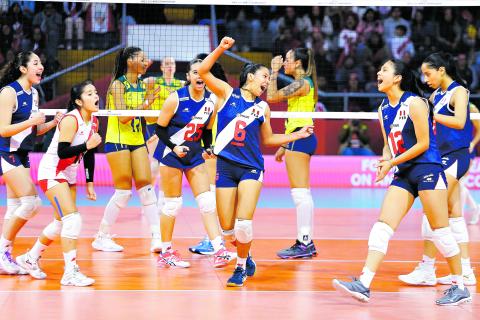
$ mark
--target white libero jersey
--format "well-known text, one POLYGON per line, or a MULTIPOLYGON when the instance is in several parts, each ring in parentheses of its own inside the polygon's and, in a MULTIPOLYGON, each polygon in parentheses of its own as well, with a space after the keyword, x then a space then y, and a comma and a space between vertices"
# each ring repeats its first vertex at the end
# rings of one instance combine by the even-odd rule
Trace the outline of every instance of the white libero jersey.
MULTIPOLYGON (((57 180, 61 179, 66 180, 70 184, 76 184, 77 170, 78 166, 83 154, 78 155, 67 159, 61 159, 58 157, 59 129, 61 122, 57 126, 54 136, 48 149, 40 161, 38 172, 38 180, 48 180, 50 179, 57 180)), ((70 146, 76 146, 85 143, 94 133, 98 132, 98 119, 94 116, 89 123, 85 123, 78 109, 74 109, 63 117, 71 116, 75 117, 77 124, 77 131, 70 146)))

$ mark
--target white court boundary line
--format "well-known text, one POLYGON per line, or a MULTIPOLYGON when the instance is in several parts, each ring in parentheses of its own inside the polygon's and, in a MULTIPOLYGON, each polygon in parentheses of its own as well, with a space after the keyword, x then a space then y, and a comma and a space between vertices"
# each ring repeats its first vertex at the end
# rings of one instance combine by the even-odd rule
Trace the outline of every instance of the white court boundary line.
MULTIPOLYGON (((364 263, 366 259, 351 259, 353 260, 345 259, 302 259, 256 259, 255 257, 254 262, 268 262, 291 263, 304 263, 308 262, 317 263, 364 263)), ((124 260, 133 261, 153 261, 156 257, 156 256, 149 258, 130 258, 126 257, 112 258, 97 258, 97 257, 88 259, 84 258, 77 258, 76 261, 126 261, 124 260)), ((420 260, 383 260, 382 264, 383 263, 418 263, 420 260)), ((182 259, 190 261, 209 260, 210 256, 204 256, 198 255, 197 254, 198 258, 184 258, 182 259)), ((64 261, 64 259, 60 258, 41 258, 40 261, 64 261)), ((436 264, 447 264, 447 261, 436 261, 436 264)), ((471 264, 480 264, 480 260, 478 261, 471 261, 471 264)), ((104 254, 120 254, 113 252, 107 252, 104 254)), ((103 253, 98 252, 99 255, 103 253)))
MULTIPOLYGON (((54 290, 47 289, 49 290, 0 290, 0 293, 22 293, 24 294, 53 292, 70 293, 115 293, 124 292, 133 293, 137 292, 170 293, 213 293, 211 292, 220 293, 228 293, 241 294, 243 295, 249 293, 284 293, 291 294, 295 293, 310 294, 335 294, 342 297, 339 293, 332 288, 332 290, 310 290, 312 291, 304 290, 274 290, 270 291, 266 290, 258 290, 212 289, 187 289, 183 290, 179 289, 166 289, 164 290, 160 289, 156 290, 152 289, 146 289, 142 290, 138 289, 129 290, 127 289, 123 290, 117 289, 96 289, 93 287, 83 287, 73 288, 66 289, 54 290)), ((392 294, 421 295, 425 296, 425 292, 409 291, 404 291, 400 292, 396 291, 379 291, 375 290, 374 294, 392 294)), ((436 287, 411 287, 417 289, 422 288, 427 289, 436 287)), ((475 292, 470 292, 471 296, 476 296, 480 294, 475 292)), ((438 292, 443 290, 434 290, 438 292)), ((429 291, 428 292, 433 293, 433 291, 429 291)), ((444 287, 447 285, 441 285, 444 287)))

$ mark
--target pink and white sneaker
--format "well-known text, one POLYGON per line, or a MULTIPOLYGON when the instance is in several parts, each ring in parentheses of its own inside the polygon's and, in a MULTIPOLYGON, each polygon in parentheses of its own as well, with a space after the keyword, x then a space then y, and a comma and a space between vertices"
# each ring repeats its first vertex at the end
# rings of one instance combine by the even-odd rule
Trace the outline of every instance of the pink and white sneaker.
POLYGON ((158 266, 167 267, 165 268, 171 267, 175 267, 186 268, 190 267, 190 263, 186 261, 183 261, 178 251, 168 251, 160 254, 157 261, 158 266))
POLYGON ((223 247, 214 254, 214 267, 217 268, 223 267, 225 266, 231 261, 237 257, 237 254, 234 252, 230 252, 224 247, 223 247))

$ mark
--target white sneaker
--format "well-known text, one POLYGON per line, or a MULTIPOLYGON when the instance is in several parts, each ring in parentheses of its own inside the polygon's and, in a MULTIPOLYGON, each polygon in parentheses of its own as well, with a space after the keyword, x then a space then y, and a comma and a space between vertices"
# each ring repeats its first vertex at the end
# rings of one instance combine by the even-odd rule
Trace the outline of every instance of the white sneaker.
POLYGON ((473 225, 477 224, 479 222, 480 218, 480 207, 475 210, 473 210, 470 220, 469 219, 468 224, 473 225))
POLYGON ((6 251, 2 253, 0 251, 0 268, 1 268, 3 272, 1 273, 6 274, 12 275, 21 274, 28 274, 16 263, 12 257, 10 251, 6 251))
POLYGON ((162 249, 162 243, 160 234, 152 234, 151 246, 150 251, 153 253, 160 253, 162 249))
POLYGON ((79 268, 77 264, 72 267, 68 268, 69 270, 66 269, 61 280, 61 285, 68 286, 74 286, 81 287, 88 286, 92 285, 95 281, 94 279, 88 277, 81 273, 79 268))
MULTIPOLYGON (((472 268, 469 273, 463 275, 464 285, 469 286, 475 286, 477 282, 476 283, 476 278, 472 268)), ((452 284, 451 275, 448 275, 443 277, 437 278, 438 283, 444 285, 450 285, 452 284)))
POLYGON ((96 236, 95 240, 92 243, 92 247, 97 250, 107 252, 120 252, 124 250, 124 248, 120 245, 119 245, 112 239, 114 235, 107 234, 101 233, 99 232, 96 236))
POLYGON ((437 284, 437 280, 435 272, 435 268, 427 268, 421 261, 416 268, 411 273, 404 275, 398 275, 399 280, 410 285, 427 286, 434 286, 437 284))
POLYGON ((42 271, 38 263, 39 258, 36 260, 30 257, 28 250, 24 255, 18 256, 17 255, 16 261, 18 265, 29 273, 33 278, 42 280, 46 278, 47 277, 46 273, 42 271))

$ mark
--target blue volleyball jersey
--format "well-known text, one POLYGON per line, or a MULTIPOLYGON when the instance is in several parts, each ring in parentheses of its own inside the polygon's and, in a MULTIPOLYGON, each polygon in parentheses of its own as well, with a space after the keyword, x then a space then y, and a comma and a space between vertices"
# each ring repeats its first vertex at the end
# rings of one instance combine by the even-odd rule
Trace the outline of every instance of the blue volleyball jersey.
MULTIPOLYGON (((200 140, 203 132, 207 127, 214 109, 215 101, 216 97, 205 90, 204 96, 201 100, 197 101, 190 97, 188 86, 180 89, 175 92, 178 96, 178 105, 173 116, 168 125, 168 134, 172 142, 176 145, 182 145, 190 148, 188 154, 193 156, 198 153, 201 157, 202 148, 200 140)), ((171 149, 165 146, 163 153, 159 161, 168 157, 178 157, 173 153, 171 149)))
MULTIPOLYGON (((410 92, 404 92, 397 106, 391 106, 387 98, 382 101, 381 110, 382 119, 390 150, 392 154, 392 158, 398 157, 417 143, 413 122, 410 118, 409 106, 413 98, 418 96, 410 92)), ((408 168, 414 164, 426 163, 441 164, 440 155, 438 151, 435 136, 433 132, 433 122, 429 115, 429 135, 430 139, 429 148, 422 154, 408 161, 398 165, 398 172, 408 168)))
MULTIPOLYGON (((470 110, 468 102, 467 104, 467 115, 465 124, 463 129, 454 129, 436 122, 435 125, 436 137, 440 154, 443 155, 450 153, 463 148, 468 148, 472 139, 472 124, 470 120, 470 110)), ((454 111, 450 103, 451 98, 455 90, 462 86, 458 83, 454 81, 448 87, 446 92, 442 92, 440 87, 435 91, 433 95, 434 113, 449 116, 454 116, 454 111)))
POLYGON ((224 105, 217 113, 217 133, 214 152, 218 156, 246 167, 264 170, 264 162, 260 147, 260 128, 265 120, 264 114, 268 107, 268 104, 257 97, 254 101, 246 101, 241 95, 240 89, 234 89, 224 105))
MULTIPOLYGON (((33 112, 38 112, 39 107, 38 93, 36 89, 32 87, 30 92, 24 91, 21 85, 16 81, 15 81, 4 87, 4 88, 9 87, 14 89, 16 93, 16 103, 13 109, 11 124, 16 124, 28 120, 33 112)), ((18 150, 31 151, 33 150, 33 140, 36 133, 36 126, 32 126, 10 137, 0 137, 0 150, 6 152, 14 152, 18 150)))

